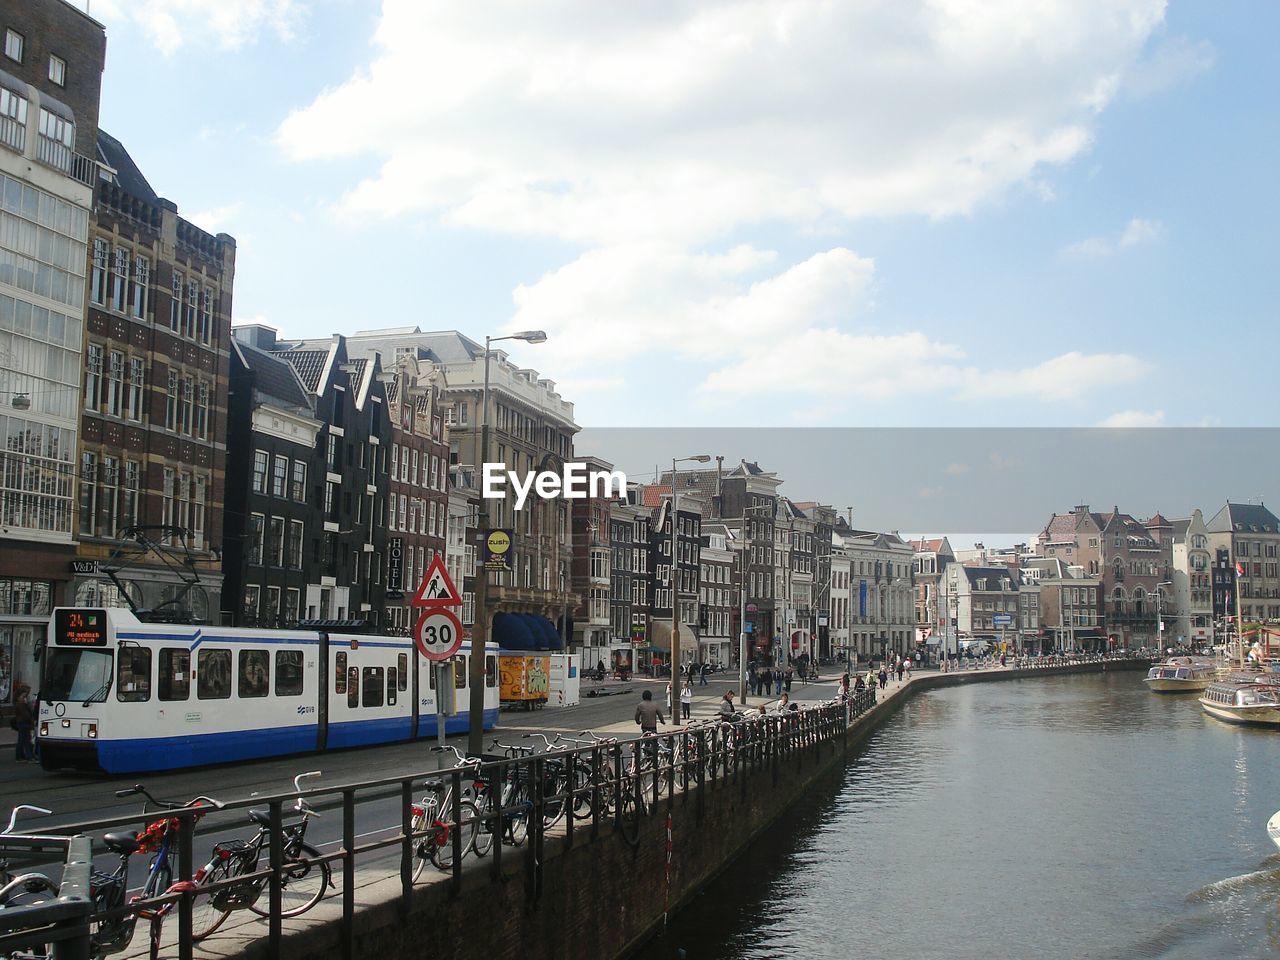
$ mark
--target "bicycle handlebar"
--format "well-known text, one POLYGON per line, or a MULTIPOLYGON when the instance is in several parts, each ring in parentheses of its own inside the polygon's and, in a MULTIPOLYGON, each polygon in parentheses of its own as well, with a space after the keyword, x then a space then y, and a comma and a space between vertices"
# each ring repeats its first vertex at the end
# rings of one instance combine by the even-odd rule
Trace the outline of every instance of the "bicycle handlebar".
POLYGON ((196 806, 202 804, 206 804, 220 810, 225 806, 222 802, 207 796, 199 795, 185 802, 158 799, 152 795, 141 784, 136 784, 131 788, 116 791, 114 796, 121 798, 136 795, 141 795, 154 805, 170 810, 177 810, 196 806))
POLYGON ((12 833, 16 825, 19 813, 23 811, 28 811, 42 815, 49 815, 53 812, 49 809, 27 804, 17 805, 12 811, 7 827, 3 830, 2 835, 7 835, 12 833))

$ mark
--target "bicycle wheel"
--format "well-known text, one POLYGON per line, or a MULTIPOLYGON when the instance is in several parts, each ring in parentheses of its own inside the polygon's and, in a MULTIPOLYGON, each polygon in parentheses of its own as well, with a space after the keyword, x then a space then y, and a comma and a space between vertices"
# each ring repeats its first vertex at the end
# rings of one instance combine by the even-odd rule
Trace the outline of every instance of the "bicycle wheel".
MULTIPOLYGON (((194 940, 199 941, 213 934, 231 913, 230 909, 214 904, 219 895, 206 891, 205 886, 227 880, 232 876, 231 861, 218 859, 199 881, 192 905, 192 934, 194 940)), ((218 892, 226 894, 226 890, 218 892)))
MULTIPOLYGON (((474 838, 478 817, 476 809, 470 801, 459 801, 457 808, 458 824, 452 828, 461 832, 461 856, 465 858, 467 851, 471 848, 474 838)), ((430 861, 439 869, 446 871, 452 869, 454 862, 454 837, 451 829, 442 827, 430 849, 430 861)))
POLYGON ((493 812, 492 804, 489 800, 489 796, 487 792, 478 796, 474 804, 477 814, 477 820, 475 830, 471 842, 471 851, 478 857, 485 857, 492 849, 496 824, 493 819, 485 820, 484 818, 490 816, 493 812))
POLYGON ((506 837, 512 846, 520 846, 524 843, 528 835, 529 815, 532 805, 523 786, 510 785, 504 793, 503 808, 516 808, 504 816, 506 837))
MULTIPOLYGON (((426 836, 415 837, 412 850, 413 856, 412 881, 416 883, 426 866, 430 853, 436 842, 436 834, 434 830, 426 836)), ((416 835, 426 831, 427 815, 425 813, 411 817, 410 829, 411 833, 416 835)), ((433 813, 433 808, 428 808, 428 812, 433 813)))
MULTIPOLYGON (((331 868, 327 862, 320 861, 320 851, 307 844, 300 844, 294 849, 286 851, 286 859, 282 866, 281 883, 281 917, 297 917, 318 903, 332 883, 331 868)), ((248 907, 257 916, 270 917, 269 878, 257 902, 248 907)))

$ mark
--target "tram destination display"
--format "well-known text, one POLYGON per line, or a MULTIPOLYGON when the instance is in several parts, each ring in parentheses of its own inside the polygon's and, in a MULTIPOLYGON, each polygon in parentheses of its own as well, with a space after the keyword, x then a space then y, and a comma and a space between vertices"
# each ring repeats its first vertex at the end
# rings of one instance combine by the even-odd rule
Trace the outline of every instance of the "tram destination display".
POLYGON ((58 609, 55 616, 55 641, 58 645, 69 646, 107 646, 107 620, 104 609, 58 609))

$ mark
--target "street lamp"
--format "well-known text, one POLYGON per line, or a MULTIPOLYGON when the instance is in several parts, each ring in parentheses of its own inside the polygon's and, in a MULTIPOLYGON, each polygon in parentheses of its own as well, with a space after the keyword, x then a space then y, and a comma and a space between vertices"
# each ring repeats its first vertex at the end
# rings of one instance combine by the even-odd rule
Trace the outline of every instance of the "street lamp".
MULTIPOLYGON (((482 564, 479 579, 476 585, 475 611, 468 681, 470 686, 468 752, 474 756, 480 756, 483 748, 483 736, 486 646, 490 634, 487 605, 488 572, 482 564)), ((534 344, 545 342, 548 336, 542 330, 528 330, 501 337, 485 336, 484 367, 480 417, 481 436, 476 458, 476 478, 482 477, 489 450, 489 421, 488 417, 489 365, 492 344, 506 340, 519 340, 534 344)), ((481 536, 486 536, 489 519, 487 501, 482 495, 479 500, 479 525, 481 536)))
POLYGON ((707 463, 712 459, 710 455, 701 454, 672 459, 672 536, 671 595, 672 609, 671 663, 671 694, 669 708, 674 716, 678 692, 676 686, 680 669, 679 595, 678 565, 679 561, 679 537, 678 510, 679 498, 676 469, 679 462, 707 463))

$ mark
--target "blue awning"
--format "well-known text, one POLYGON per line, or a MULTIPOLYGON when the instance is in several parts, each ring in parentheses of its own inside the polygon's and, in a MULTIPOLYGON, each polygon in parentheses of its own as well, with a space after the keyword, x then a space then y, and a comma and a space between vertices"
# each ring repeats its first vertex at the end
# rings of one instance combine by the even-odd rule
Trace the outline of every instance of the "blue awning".
POLYGON ((492 640, 503 650, 532 650, 537 648, 536 640, 524 615, 499 612, 494 615, 492 623, 492 640))
POLYGON ((534 638, 538 649, 559 650, 563 647, 562 639, 554 624, 548 618, 537 615, 524 615, 524 619, 528 622, 530 631, 534 638))

